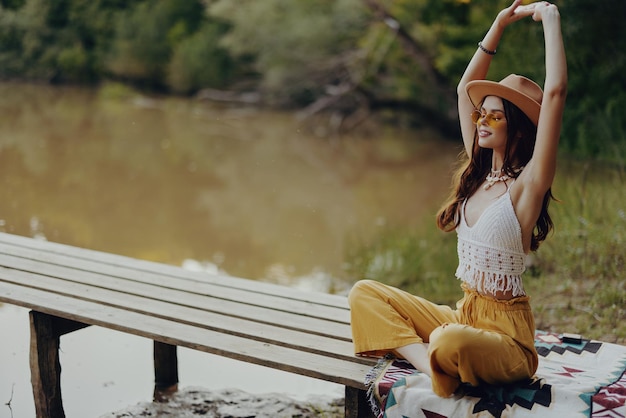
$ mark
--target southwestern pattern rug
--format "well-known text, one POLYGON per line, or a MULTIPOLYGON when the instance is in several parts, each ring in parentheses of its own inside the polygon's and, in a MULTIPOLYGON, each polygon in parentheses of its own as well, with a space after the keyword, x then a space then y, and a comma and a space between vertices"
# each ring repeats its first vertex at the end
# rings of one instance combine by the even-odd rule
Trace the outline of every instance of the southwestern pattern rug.
POLYGON ((366 383, 373 412, 380 418, 443 418, 464 417, 505 418, 550 417, 568 418, 573 417, 607 418, 626 417, 626 346, 582 339, 580 344, 564 343, 558 334, 537 332, 535 338, 535 344, 539 357, 539 366, 534 379, 505 386, 462 387, 459 395, 447 399, 438 397, 432 391, 429 377, 417 371, 407 362, 390 357, 382 358, 367 376, 366 383))

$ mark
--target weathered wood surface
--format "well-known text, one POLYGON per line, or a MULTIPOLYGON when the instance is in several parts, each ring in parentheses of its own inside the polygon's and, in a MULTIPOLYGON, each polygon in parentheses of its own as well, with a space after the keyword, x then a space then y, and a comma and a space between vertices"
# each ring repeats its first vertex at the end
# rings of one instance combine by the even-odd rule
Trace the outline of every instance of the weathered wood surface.
POLYGON ((42 251, 52 256, 59 255, 71 257, 78 262, 83 261, 127 269, 126 274, 151 274, 162 275, 172 279, 178 278, 197 281, 201 283, 212 283, 225 288, 242 289, 249 292, 277 297, 313 303, 314 305, 339 307, 344 310, 348 309, 346 298, 340 296, 316 292, 304 292, 293 288, 217 274, 210 274, 185 270, 179 267, 107 253, 55 243, 47 242, 5 233, 0 233, 0 242, 15 248, 23 248, 42 251))
POLYGON ((50 338, 43 327, 32 327, 34 352, 31 360, 43 380, 56 380, 54 368, 43 370, 40 357, 53 350, 59 336, 84 324, 101 326, 153 339, 155 343, 155 387, 175 387, 178 381, 176 361, 176 345, 346 385, 346 414, 357 417, 359 408, 363 413, 363 378, 372 365, 373 360, 354 357, 350 338, 349 309, 345 297, 314 292, 307 292, 282 286, 243 279, 190 271, 177 267, 22 237, 0 233, 0 301, 26 307, 43 314, 72 321, 57 324, 56 337, 50 338))
POLYGON ((60 335, 54 327, 55 318, 41 313, 31 312, 30 317, 31 338, 30 357, 31 379, 33 388, 35 408, 37 417, 64 417, 64 411, 61 398, 61 389, 59 351, 60 335))

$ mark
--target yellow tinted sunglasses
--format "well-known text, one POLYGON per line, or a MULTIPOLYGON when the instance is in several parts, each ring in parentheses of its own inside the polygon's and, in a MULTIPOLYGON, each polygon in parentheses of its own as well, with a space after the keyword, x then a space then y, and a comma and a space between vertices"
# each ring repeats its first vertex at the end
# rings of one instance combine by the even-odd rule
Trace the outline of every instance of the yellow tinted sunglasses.
POLYGON ((492 113, 483 113, 475 109, 471 114, 471 118, 473 123, 478 124, 483 118, 490 127, 495 127, 498 123, 504 119, 502 116, 498 116, 492 113))

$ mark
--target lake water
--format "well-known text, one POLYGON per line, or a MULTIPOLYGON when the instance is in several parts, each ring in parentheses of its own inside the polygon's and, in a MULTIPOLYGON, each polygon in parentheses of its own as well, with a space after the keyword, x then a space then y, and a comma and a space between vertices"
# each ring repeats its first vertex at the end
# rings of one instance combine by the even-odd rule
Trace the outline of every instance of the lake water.
MULTIPOLYGON (((347 237, 368 238, 387 225, 409 227, 433 216, 437 206, 447 194, 450 172, 459 149, 455 144, 433 141, 427 133, 370 124, 359 132, 339 137, 319 135, 324 126, 298 122, 294 114, 218 106, 193 100, 141 96, 109 86, 99 90, 22 84, 0 84, 0 231, 177 265, 321 291, 345 292, 356 278, 347 277, 343 268, 347 237)), ((91 327, 62 337, 63 396, 67 417, 94 417, 152 398, 152 341, 103 329, 91 327)), ((284 392, 298 396, 321 394, 343 395, 341 386, 252 366, 180 348, 180 385, 210 388, 236 387, 253 393, 284 392)), ((24 309, 0 304, 0 417, 28 417, 34 415, 28 361, 28 312, 24 309)))

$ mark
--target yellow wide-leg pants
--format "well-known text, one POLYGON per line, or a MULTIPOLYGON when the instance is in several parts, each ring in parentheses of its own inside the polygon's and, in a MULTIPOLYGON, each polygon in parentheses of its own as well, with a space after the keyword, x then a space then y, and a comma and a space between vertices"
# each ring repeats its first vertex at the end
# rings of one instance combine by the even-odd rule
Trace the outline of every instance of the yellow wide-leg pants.
POLYGON ((363 280, 356 283, 349 294, 353 340, 356 355, 381 356, 398 348, 415 343, 429 343, 428 351, 432 373, 432 385, 434 393, 443 397, 451 396, 462 382, 476 386, 482 383, 501 384, 532 377, 537 369, 538 359, 534 344, 534 320, 527 295, 505 301, 481 295, 474 291, 464 288, 465 295, 457 304, 456 310, 444 305, 437 305, 425 299, 393 287, 372 280, 363 280))

